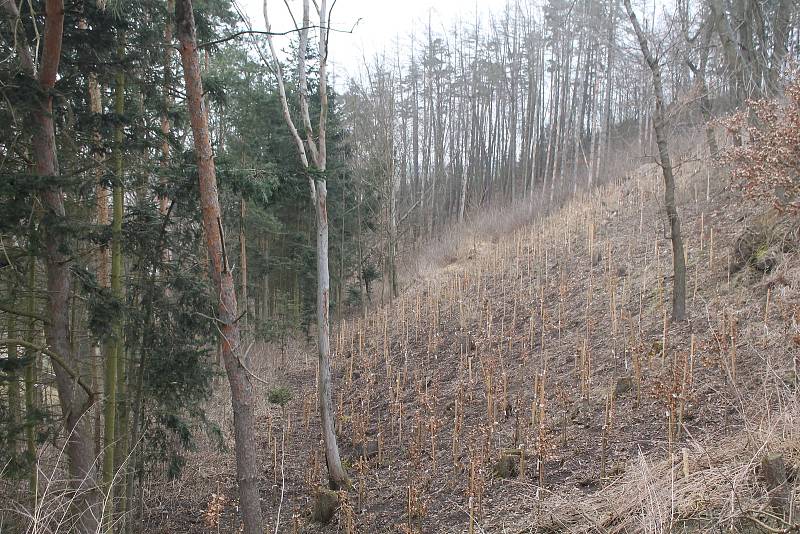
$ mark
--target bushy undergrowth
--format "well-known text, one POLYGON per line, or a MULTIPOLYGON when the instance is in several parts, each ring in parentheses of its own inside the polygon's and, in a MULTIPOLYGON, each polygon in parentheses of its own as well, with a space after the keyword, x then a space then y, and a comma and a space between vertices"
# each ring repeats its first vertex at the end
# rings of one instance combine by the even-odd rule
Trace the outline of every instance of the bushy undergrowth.
POLYGON ((772 198, 777 207, 798 213, 800 206, 800 73, 795 71, 785 90, 785 98, 769 100, 749 101, 747 109, 722 120, 722 124, 731 131, 746 130, 750 141, 740 146, 732 146, 722 156, 723 162, 732 166, 732 177, 743 181, 746 192, 753 197, 763 199, 772 198))

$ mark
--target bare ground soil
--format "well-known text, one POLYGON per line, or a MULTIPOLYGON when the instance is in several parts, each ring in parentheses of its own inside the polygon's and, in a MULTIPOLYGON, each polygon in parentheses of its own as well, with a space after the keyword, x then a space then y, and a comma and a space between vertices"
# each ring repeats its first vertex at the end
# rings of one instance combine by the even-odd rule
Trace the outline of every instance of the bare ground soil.
MULTIPOLYGON (((755 466, 766 451, 780 452, 786 460, 795 508, 799 502, 794 471, 800 471, 800 431, 797 404, 797 369, 800 350, 800 266, 797 251, 785 246, 766 273, 748 266, 738 269, 737 238, 763 209, 748 204, 724 174, 716 179, 703 161, 686 162, 679 170, 679 207, 687 249, 689 321, 674 325, 669 319, 672 274, 670 243, 665 233, 660 170, 654 165, 571 201, 557 211, 499 239, 476 239, 456 261, 406 290, 394 303, 334 326, 334 369, 340 445, 353 485, 329 525, 318 524, 310 518, 315 496, 326 479, 316 414, 314 346, 292 346, 283 353, 267 346, 256 350, 253 365, 266 380, 293 392, 285 410, 266 402, 268 387, 258 384, 263 400, 258 412, 263 506, 269 530, 283 532, 569 532, 761 531, 752 517, 773 528, 787 528, 764 507, 769 498, 755 466)), ((192 457, 179 481, 152 479, 145 492, 145 532, 236 532, 238 527, 230 409, 223 386, 209 413, 223 426, 229 450, 223 452, 205 443, 192 457)), ((797 523, 799 513, 783 520, 797 523)))

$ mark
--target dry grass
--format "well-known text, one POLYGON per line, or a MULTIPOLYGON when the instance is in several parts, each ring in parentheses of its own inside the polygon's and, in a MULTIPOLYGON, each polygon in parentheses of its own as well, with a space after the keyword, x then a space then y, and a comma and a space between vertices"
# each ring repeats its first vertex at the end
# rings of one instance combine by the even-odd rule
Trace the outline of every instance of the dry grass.
MULTIPOLYGON (((331 526, 311 521, 311 499, 326 478, 316 413, 316 356, 314 348, 296 340, 284 348, 252 347, 249 368, 269 384, 255 383, 265 529, 289 532, 625 532, 757 532, 788 527, 774 516, 757 469, 765 452, 782 453, 790 470, 795 506, 781 521, 798 523, 796 474, 800 471, 800 440, 797 370, 800 347, 800 263, 796 248, 780 252, 770 273, 732 268, 736 239, 761 207, 742 202, 734 184, 711 172, 702 155, 687 151, 678 170, 678 198, 688 255, 689 322, 677 326, 663 320, 670 296, 670 253, 664 227, 660 170, 648 164, 545 210, 525 204, 483 214, 427 246, 404 269, 409 288, 391 304, 334 326, 333 359, 341 451, 355 486, 331 526), (285 409, 266 402, 269 390, 287 387, 293 394, 285 409), (505 457, 512 467, 502 477, 498 465, 505 457)), ((146 489, 145 530, 177 532, 234 531, 238 528, 230 405, 226 383, 222 378, 206 411, 222 427, 228 450, 222 451, 203 441, 179 481, 149 480, 146 489)))
MULTIPOLYGON (((80 501, 88 494, 101 494, 102 490, 95 481, 87 478, 77 481, 71 478, 65 468, 67 463, 65 449, 67 439, 58 440, 60 447, 48 441, 38 446, 35 466, 37 477, 37 485, 34 490, 27 481, 18 481, 3 478, 0 471, 0 480, 4 481, 0 493, 5 496, 4 503, 0 508, 0 532, 32 534, 54 534, 74 532, 79 518, 76 514, 76 506, 84 504, 80 501)), ((94 531, 98 534, 103 531, 102 523, 107 514, 109 501, 101 498, 98 506, 87 512, 99 517, 101 525, 94 531)), ((127 464, 131 459, 131 455, 121 464, 110 489, 113 494, 118 491, 118 486, 121 479, 121 470, 127 468, 127 464)), ((102 455, 94 459, 94 468, 98 469, 102 462, 102 455)), ((114 519, 115 525, 120 524, 124 518, 119 517, 114 519)))
MULTIPOLYGON (((434 238, 400 256, 398 260, 400 284, 406 291, 415 291, 421 281, 430 281, 453 269, 454 265, 475 259, 500 241, 533 224, 568 204, 573 205, 581 198, 593 195, 596 187, 616 182, 641 169, 643 158, 632 157, 632 147, 625 146, 607 165, 605 176, 595 183, 591 191, 587 191, 587 170, 581 170, 576 176, 578 183, 570 187, 558 180, 551 195, 539 185, 533 194, 521 192, 519 200, 499 206, 482 207, 467 213, 463 224, 453 223, 438 231, 434 238)), ((686 135, 687 144, 691 145, 691 136, 686 135)))
MULTIPOLYGON (((792 510, 778 521, 769 505, 769 495, 758 475, 762 458, 768 453, 782 455, 789 467, 790 480, 794 480, 800 467, 800 403, 794 390, 773 376, 765 376, 765 388, 771 389, 772 398, 767 398, 762 406, 762 418, 748 421, 734 437, 718 440, 710 436, 693 436, 680 451, 665 459, 649 458, 641 452, 632 463, 630 470, 600 491, 590 495, 571 495, 567 492, 555 492, 544 503, 534 521, 540 529, 559 532, 656 533, 681 531, 700 532, 768 532, 759 522, 768 524, 779 530, 793 526, 796 530, 799 518, 800 497, 796 486, 791 490, 792 510)), ((774 375, 774 370, 766 370, 765 375, 774 375)))

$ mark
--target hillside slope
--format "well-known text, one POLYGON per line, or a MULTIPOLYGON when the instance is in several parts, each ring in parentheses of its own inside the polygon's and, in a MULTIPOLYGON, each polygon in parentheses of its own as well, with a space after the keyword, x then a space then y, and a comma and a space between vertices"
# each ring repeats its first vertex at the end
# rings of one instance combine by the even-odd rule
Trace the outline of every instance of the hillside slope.
MULTIPOLYGON (((751 531, 761 523, 778 529, 788 526, 772 516, 789 509, 767 497, 768 482, 757 467, 767 453, 779 454, 788 467, 787 499, 799 504, 795 475, 800 469, 800 410, 797 399, 800 307, 800 266, 796 249, 756 240, 749 254, 737 238, 758 214, 724 178, 715 179, 704 161, 690 161, 679 168, 678 197, 688 257, 688 323, 669 324, 671 253, 664 229, 660 170, 655 165, 573 200, 549 216, 537 219, 505 238, 483 241, 474 236, 466 253, 389 305, 335 329, 334 358, 340 440, 354 487, 327 527, 312 520, 312 508, 326 469, 317 440, 314 355, 296 348, 282 358, 265 349, 257 372, 294 393, 285 410, 265 404, 259 408, 265 513, 273 531, 281 508, 279 532, 578 532, 751 531), (742 253, 767 272, 740 263, 742 253)), ((232 532, 233 465, 230 455, 203 448, 170 499, 149 505, 148 528, 177 532, 205 528, 232 532)), ((797 511, 786 521, 800 522, 797 511)))

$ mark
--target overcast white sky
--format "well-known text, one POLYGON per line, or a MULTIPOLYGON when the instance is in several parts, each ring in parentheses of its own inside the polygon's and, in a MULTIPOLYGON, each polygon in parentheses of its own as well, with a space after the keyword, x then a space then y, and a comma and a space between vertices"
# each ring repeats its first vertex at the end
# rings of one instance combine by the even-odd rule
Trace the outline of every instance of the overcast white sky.
MULTIPOLYGON (((353 33, 332 32, 330 39, 330 61, 334 83, 341 88, 349 76, 358 76, 365 59, 370 62, 376 54, 385 52, 393 56, 397 42, 403 48, 409 43, 412 32, 422 33, 427 26, 428 16, 435 31, 448 32, 457 20, 474 22, 476 11, 484 23, 490 13, 499 15, 508 0, 337 0, 333 10, 331 27, 348 31, 355 25, 353 33)), ((273 32, 292 30, 293 25, 285 4, 292 8, 295 17, 299 20, 302 15, 302 0, 267 0, 273 32)), ((238 5, 250 19, 254 29, 264 30, 263 0, 237 0, 238 5)), ((673 4, 673 0, 633 0, 640 14, 649 17, 655 12, 673 4), (641 5, 649 6, 643 12, 641 5)), ((286 48, 291 36, 275 37, 278 50, 286 48)), ((314 19, 312 1, 312 24, 314 19)), ((333 0, 328 0, 329 7, 333 0)))
MULTIPOLYGON (((338 83, 342 83, 342 78, 357 74, 365 56, 368 61, 376 54, 385 51, 393 53, 397 40, 403 45, 408 42, 409 35, 415 30, 421 32, 426 25, 430 13, 432 26, 441 30, 451 28, 455 20, 473 20, 476 9, 485 16, 489 11, 500 12, 507 0, 337 0, 332 15, 332 28, 349 30, 360 20, 352 34, 332 32, 330 40, 330 60, 338 83)), ((273 31, 286 31, 293 27, 283 0, 268 0, 273 31)), ((237 0, 240 6, 250 18, 255 29, 264 29, 263 0, 237 0)), ((302 13, 302 0, 287 0, 299 21, 302 13)), ((278 37, 276 41, 277 48, 285 48, 290 37, 278 37)))

